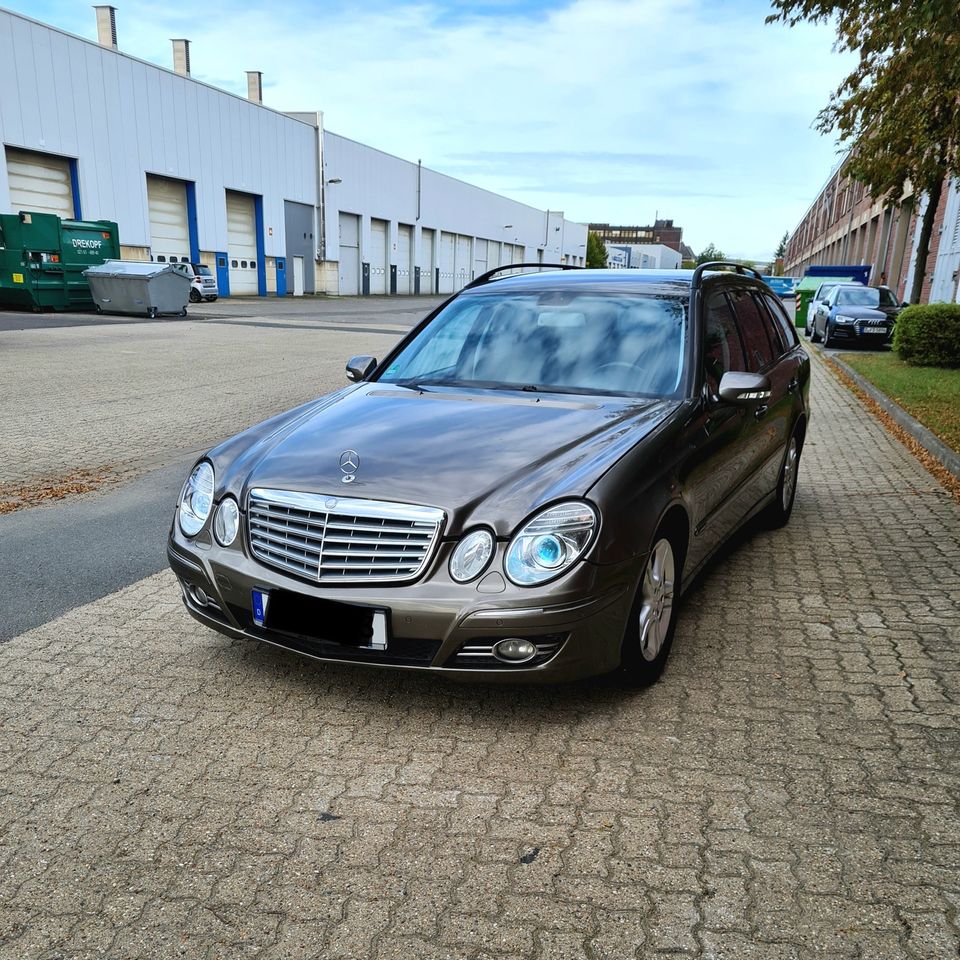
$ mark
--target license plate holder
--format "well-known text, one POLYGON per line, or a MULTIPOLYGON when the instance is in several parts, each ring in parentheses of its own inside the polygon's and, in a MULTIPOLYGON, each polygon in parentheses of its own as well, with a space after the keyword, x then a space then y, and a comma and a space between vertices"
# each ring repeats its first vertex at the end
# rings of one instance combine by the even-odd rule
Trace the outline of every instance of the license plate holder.
POLYGON ((283 590, 270 591, 255 587, 252 592, 252 611, 255 626, 309 639, 362 649, 384 651, 388 649, 390 610, 386 608, 346 603, 283 590))
POLYGON ((878 334, 885 335, 887 330, 883 327, 864 326, 859 328, 859 334, 878 334))

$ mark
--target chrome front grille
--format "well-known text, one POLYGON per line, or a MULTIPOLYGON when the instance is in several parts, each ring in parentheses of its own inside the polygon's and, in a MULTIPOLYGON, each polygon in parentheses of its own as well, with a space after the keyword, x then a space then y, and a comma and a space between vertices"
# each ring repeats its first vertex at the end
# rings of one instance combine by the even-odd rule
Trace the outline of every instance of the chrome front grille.
POLYGON ((421 506, 257 488, 250 490, 247 512, 249 544, 252 554, 264 563, 313 581, 345 583, 394 582, 413 580, 422 572, 431 557, 444 517, 443 510, 421 506))

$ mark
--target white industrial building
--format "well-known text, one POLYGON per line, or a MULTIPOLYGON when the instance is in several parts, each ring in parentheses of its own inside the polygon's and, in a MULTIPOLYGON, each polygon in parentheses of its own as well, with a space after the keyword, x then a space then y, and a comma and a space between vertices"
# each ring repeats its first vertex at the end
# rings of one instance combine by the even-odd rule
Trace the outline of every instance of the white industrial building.
POLYGON ((453 292, 487 268, 520 261, 584 263, 587 226, 567 221, 560 212, 541 211, 323 130, 322 113, 282 113, 261 105, 261 74, 248 72, 248 98, 236 96, 191 78, 189 41, 173 40, 173 70, 141 61, 117 50, 114 8, 96 7, 99 43, 84 39, 0 8, 0 212, 45 211, 67 218, 116 220, 124 258, 205 262, 216 268, 221 291, 233 294, 400 294, 453 292))
POLYGON ((612 268, 645 269, 679 269, 683 260, 680 252, 664 244, 612 244, 608 242, 606 246, 608 256, 607 265, 612 268))

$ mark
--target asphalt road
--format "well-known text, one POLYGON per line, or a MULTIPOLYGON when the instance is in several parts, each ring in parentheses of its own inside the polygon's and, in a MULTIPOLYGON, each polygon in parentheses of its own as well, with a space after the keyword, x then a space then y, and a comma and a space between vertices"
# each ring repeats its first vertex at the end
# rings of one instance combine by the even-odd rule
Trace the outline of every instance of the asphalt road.
POLYGON ((169 465, 130 482, 94 494, 62 500, 52 505, 22 510, 0 517, 0 580, 4 585, 4 611, 0 623, 0 643, 73 609, 159 571, 165 564, 165 538, 179 489, 192 462, 192 457, 169 465))

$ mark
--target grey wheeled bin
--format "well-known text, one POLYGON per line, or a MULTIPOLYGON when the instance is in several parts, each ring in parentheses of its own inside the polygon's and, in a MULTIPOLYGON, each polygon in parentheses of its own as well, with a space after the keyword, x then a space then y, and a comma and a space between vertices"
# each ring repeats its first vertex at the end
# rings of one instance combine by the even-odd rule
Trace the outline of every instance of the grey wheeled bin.
POLYGON ((192 277, 178 264, 165 264, 150 262, 108 260, 102 264, 90 267, 84 273, 88 281, 97 312, 145 315, 152 318, 162 314, 186 316, 192 277))

